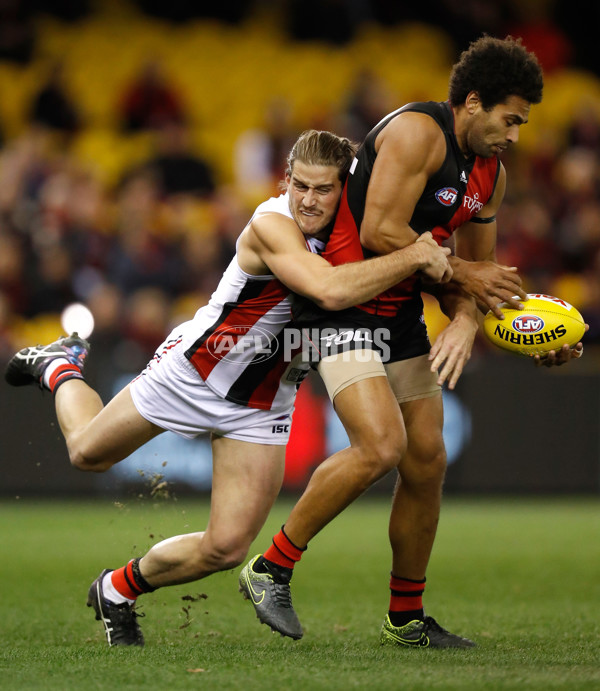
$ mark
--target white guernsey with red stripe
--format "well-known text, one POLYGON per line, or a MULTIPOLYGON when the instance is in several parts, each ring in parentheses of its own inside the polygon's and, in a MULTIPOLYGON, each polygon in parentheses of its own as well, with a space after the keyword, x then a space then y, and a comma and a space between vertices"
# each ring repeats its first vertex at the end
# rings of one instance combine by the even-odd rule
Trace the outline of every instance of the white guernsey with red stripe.
MULTIPOLYGON (((229 265, 208 304, 197 312, 193 320, 186 325, 184 340, 185 355, 209 387, 220 397, 246 406, 268 410, 288 409, 292 404, 299 384, 309 371, 309 364, 301 362, 299 352, 294 358, 289 358, 289 348, 285 348, 283 329, 291 320, 291 298, 289 289, 272 275, 249 275, 239 267, 236 256, 229 265)), ((278 213, 291 218, 287 194, 267 200, 257 208, 253 217, 263 213, 278 213)), ((317 253, 321 252, 325 244, 313 238, 306 238, 308 250, 317 253)))

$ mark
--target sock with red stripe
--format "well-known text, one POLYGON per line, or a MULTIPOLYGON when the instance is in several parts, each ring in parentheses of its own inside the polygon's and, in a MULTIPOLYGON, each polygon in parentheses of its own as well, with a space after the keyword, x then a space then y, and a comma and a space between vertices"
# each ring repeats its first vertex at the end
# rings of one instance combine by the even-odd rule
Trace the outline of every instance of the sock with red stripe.
POLYGON ((80 369, 75 365, 69 362, 66 358, 58 357, 49 362, 42 377, 43 385, 55 394, 60 385, 72 379, 83 379, 83 375, 80 369))
POLYGON ((283 525, 280 532, 273 537, 271 546, 267 549, 263 555, 264 559, 286 568, 293 569, 295 565, 301 558, 303 553, 307 548, 302 549, 297 547, 287 536, 283 525))
POLYGON ((281 531, 273 537, 272 544, 254 564, 253 570, 258 573, 262 573, 269 572, 277 576, 278 580, 282 577, 287 583, 291 578, 294 566, 300 560, 307 547, 302 549, 296 546, 287 536, 283 525, 281 531))
POLYGON ((390 598, 389 615, 390 621, 393 626, 403 626, 413 620, 422 620, 424 616, 422 598, 425 587, 425 579, 419 580, 415 580, 397 577, 391 574, 390 583, 390 588, 391 594, 390 598))
POLYGON ((138 596, 144 593, 153 592, 156 588, 152 587, 144 578, 140 572, 139 564, 140 558, 135 558, 123 567, 105 574, 102 584, 104 596, 107 600, 115 604, 119 604, 126 602, 133 604, 136 600, 138 596))

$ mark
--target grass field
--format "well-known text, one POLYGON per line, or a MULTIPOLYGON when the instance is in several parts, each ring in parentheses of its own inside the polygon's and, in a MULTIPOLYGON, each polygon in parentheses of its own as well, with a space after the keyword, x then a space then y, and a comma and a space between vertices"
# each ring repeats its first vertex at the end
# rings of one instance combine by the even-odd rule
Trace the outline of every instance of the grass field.
MULTIPOLYGON (((203 528, 208 514, 207 502, 133 500, 123 505, 104 501, 76 503, 5 500, 0 503, 2 550, 0 570, 0 689, 351 689, 600 689, 600 521, 598 501, 592 499, 528 500, 446 500, 426 591, 427 610, 445 626, 477 640, 478 648, 468 651, 404 650, 378 646, 378 631, 387 608, 389 559, 386 531, 387 502, 366 497, 350 508, 314 541, 295 574, 293 585, 295 606, 306 632, 299 643, 276 636, 257 622, 252 608, 237 591, 237 571, 221 573, 194 584, 161 590, 145 597, 142 624, 147 643, 144 649, 107 648, 101 627, 85 604, 88 586, 102 568, 118 566, 165 536, 203 528)), ((255 547, 260 552, 284 520, 291 504, 278 503, 255 547)))

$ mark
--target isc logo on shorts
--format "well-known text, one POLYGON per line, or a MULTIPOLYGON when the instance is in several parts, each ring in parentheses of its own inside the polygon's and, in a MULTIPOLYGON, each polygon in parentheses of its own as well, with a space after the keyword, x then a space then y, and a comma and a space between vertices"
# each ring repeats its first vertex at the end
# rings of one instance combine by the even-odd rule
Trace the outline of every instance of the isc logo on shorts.
POLYGON ((271 430, 272 434, 288 434, 290 430, 290 415, 286 414, 275 418, 276 424, 272 424, 271 430))

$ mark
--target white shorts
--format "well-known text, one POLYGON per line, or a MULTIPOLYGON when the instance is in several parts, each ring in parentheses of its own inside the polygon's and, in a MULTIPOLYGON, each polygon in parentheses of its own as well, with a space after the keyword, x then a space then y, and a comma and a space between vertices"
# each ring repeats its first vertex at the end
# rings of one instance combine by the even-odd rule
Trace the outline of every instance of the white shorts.
POLYGON ((188 438, 209 433, 242 441, 272 445, 286 445, 289 439, 293 409, 272 411, 248 407, 225 400, 210 389, 184 355, 184 346, 176 329, 157 350, 155 355, 146 368, 129 386, 134 404, 141 416, 162 428, 188 438))

